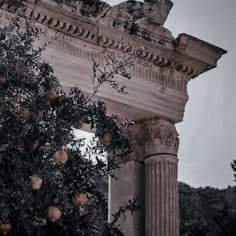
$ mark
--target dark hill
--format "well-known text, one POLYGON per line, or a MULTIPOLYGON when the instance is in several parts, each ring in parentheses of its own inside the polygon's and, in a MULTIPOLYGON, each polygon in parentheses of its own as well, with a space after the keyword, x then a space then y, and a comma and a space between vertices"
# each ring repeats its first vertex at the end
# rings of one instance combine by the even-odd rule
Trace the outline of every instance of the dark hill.
POLYGON ((184 183, 179 183, 180 205, 180 220, 181 236, 236 236, 236 188, 232 187, 228 187, 227 189, 220 189, 208 187, 202 188, 194 188, 184 183))
MULTIPOLYGON (((180 182, 179 185, 180 216, 180 226, 181 236, 236 236, 236 187, 229 187, 226 189, 219 189, 210 187, 198 188, 194 188, 184 183, 180 182)), ((101 191, 108 193, 108 182, 105 178, 101 181, 97 180, 95 181, 99 183, 101 191)))

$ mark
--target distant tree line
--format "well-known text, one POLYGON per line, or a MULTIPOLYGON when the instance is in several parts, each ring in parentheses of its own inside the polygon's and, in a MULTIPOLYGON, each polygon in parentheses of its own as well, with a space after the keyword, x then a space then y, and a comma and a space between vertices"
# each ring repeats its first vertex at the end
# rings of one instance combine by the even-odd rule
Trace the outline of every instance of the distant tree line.
POLYGON ((229 187, 226 189, 218 189, 209 187, 201 188, 194 188, 188 185, 183 183, 179 183, 180 205, 180 235, 183 236, 236 236, 236 187, 229 187))

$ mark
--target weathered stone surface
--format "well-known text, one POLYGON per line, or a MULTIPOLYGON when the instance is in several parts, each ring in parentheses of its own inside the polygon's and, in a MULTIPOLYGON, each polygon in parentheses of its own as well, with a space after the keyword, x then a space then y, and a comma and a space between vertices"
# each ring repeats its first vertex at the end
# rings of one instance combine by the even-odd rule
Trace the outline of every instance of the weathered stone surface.
MULTIPOLYGON (((113 91, 108 87, 104 87, 99 95, 107 101, 111 111, 115 111, 120 112, 123 117, 134 117, 138 120, 157 116, 172 120, 174 122, 178 122, 182 121, 185 107, 188 97, 186 88, 189 80, 210 69, 216 66, 216 62, 225 52, 224 50, 188 35, 180 35, 178 39, 174 39, 169 30, 158 24, 153 23, 146 19, 140 19, 134 22, 133 17, 126 12, 104 5, 105 13, 95 18, 82 15, 79 9, 75 10, 68 8, 62 8, 62 6, 70 7, 66 0, 64 4, 57 4, 52 0, 42 0, 34 4, 28 2, 27 14, 37 23, 37 26, 48 32, 46 33, 45 42, 56 36, 58 38, 55 42, 45 54, 45 59, 50 60, 52 64, 55 64, 56 72, 65 87, 78 84, 85 93, 91 93, 92 89, 91 83, 88 80, 88 75, 91 71, 92 57, 99 63, 103 63, 104 59, 104 47, 119 52, 119 44, 122 39, 130 44, 133 49, 142 48, 142 53, 138 56, 135 64, 131 70, 133 78, 131 81, 124 81, 120 78, 117 78, 120 84, 126 84, 128 94, 124 96, 119 94, 114 96, 113 91), (66 81, 62 78, 71 78, 66 81)), ((4 9, 14 11, 17 6, 11 8, 11 3, 4 9)), ((10 14, 3 12, 2 21, 10 14)), ((77 7, 81 6, 79 3, 77 7)))
MULTIPOLYGON (((136 124, 130 128, 130 135, 133 152, 127 159, 126 164, 121 165, 121 169, 116 171, 119 181, 112 180, 110 184, 110 209, 111 213, 117 210, 119 206, 136 196, 145 197, 145 221, 143 212, 138 213, 133 216, 129 215, 126 221, 120 222, 126 236, 178 236, 178 203, 177 180, 177 163, 178 135, 173 124, 182 121, 186 104, 188 100, 187 89, 188 81, 215 67, 219 59, 226 51, 218 47, 186 34, 182 34, 176 39, 172 36, 170 31, 162 26, 166 20, 173 3, 169 0, 147 0, 143 3, 132 1, 122 3, 112 8, 101 1, 85 0, 80 0, 76 4, 72 4, 65 0, 57 0, 62 3, 51 0, 26 0, 26 14, 34 21, 36 26, 47 32, 38 44, 46 42, 56 37, 56 41, 48 47, 43 56, 55 67, 55 71, 65 90, 76 84, 86 93, 91 94, 93 91, 90 76, 93 59, 99 63, 104 63, 104 48, 111 50, 118 56, 121 52, 119 46, 121 41, 127 42, 133 51, 142 47, 142 51, 137 57, 131 70, 132 80, 126 81, 119 77, 115 78, 119 84, 127 86, 127 95, 115 94, 112 88, 104 86, 97 95, 106 101, 109 111, 119 113, 125 118, 135 118, 136 124), (144 234, 144 221, 146 230, 144 234)), ((9 1, 0 4, 0 24, 5 25, 10 19, 20 6, 9 1)))
POLYGON ((179 211, 178 194, 177 171, 177 159, 175 156, 165 155, 154 155, 145 159, 145 225, 145 236, 155 236, 159 235, 166 236, 179 236, 179 211))
POLYGON ((99 19, 98 23, 114 28, 121 31, 126 31, 126 27, 127 23, 131 22, 133 21, 133 17, 129 14, 119 9, 115 8, 110 8, 112 9, 108 10, 105 16, 99 19), (126 22, 126 24, 123 23, 126 22), (118 20, 115 20, 116 19, 118 20))
MULTIPOLYGON (((115 170, 114 173, 117 178, 118 179, 110 178, 110 199, 111 199, 109 208, 112 214, 119 210, 119 207, 124 205, 130 200, 132 200, 137 197, 142 205, 144 200, 144 188, 145 183, 144 172, 144 163, 132 160, 120 165, 120 169, 115 170)), ((136 212, 132 215, 128 214, 125 219, 120 219, 121 228, 125 236, 144 236, 144 209, 136 212)))
POLYGON ((141 131, 143 134, 143 157, 145 165, 145 236, 152 236, 156 235, 169 236, 179 236, 179 210, 178 185, 177 180, 178 172, 177 165, 178 161, 177 157, 178 145, 178 135, 174 124, 166 120, 158 119, 151 119, 143 122, 141 131))
POLYGON ((96 21, 102 17, 111 7, 109 4, 103 1, 99 0, 79 0, 75 1, 61 0, 41 0, 41 3, 44 3, 56 6, 60 5, 59 6, 63 9, 67 11, 70 11, 76 14, 80 14, 81 16, 86 17, 93 21, 96 21))
POLYGON ((140 162, 144 162, 145 166, 145 236, 154 236, 158 235, 167 236, 179 236, 179 221, 178 188, 177 178, 178 170, 178 163, 177 154, 179 141, 177 132, 174 124, 166 120, 156 118, 154 119, 149 119, 138 122, 136 124, 129 126, 129 130, 130 142, 132 146, 132 151, 133 151, 129 157, 129 163, 134 160, 140 162))
POLYGON ((166 120, 160 119, 148 119, 150 120, 145 120, 129 126, 130 142, 132 146, 133 152, 130 156, 130 159, 134 159, 138 161, 142 161, 146 158, 153 155, 166 154, 177 156, 179 141, 178 134, 174 125, 170 122, 166 120))
POLYGON ((139 28, 140 33, 141 32, 145 31, 150 32, 154 32, 152 33, 161 36, 170 40, 176 40, 172 35, 172 34, 168 29, 161 25, 155 24, 157 23, 149 22, 147 18, 143 18, 135 21, 135 22, 139 28))
POLYGON ((162 25, 164 24, 173 5, 173 3, 169 0, 164 0, 166 1, 160 0, 147 0, 143 2, 136 1, 132 0, 128 0, 130 1, 123 2, 114 7, 116 7, 128 13, 133 16, 135 20, 143 18, 147 18, 150 22, 153 22, 162 25))

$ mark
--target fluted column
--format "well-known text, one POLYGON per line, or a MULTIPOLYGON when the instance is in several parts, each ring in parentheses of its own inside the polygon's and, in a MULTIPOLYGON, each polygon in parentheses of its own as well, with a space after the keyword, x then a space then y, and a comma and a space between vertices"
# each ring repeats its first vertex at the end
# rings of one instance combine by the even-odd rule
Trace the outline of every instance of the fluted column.
POLYGON ((175 158, 171 158, 167 155, 162 155, 158 157, 153 156, 145 160, 146 180, 146 202, 146 216, 145 220, 146 230, 145 236, 174 236, 178 235, 178 206, 177 179, 177 162, 175 158))
POLYGON ((178 162, 177 155, 178 145, 179 141, 177 132, 174 125, 169 121, 161 119, 148 119, 148 120, 137 122, 133 125, 129 127, 129 133, 131 144, 133 151, 126 162, 116 173, 120 178, 121 182, 113 180, 111 188, 111 210, 118 207, 120 204, 131 197, 145 195, 145 221, 143 215, 137 212, 137 217, 133 216, 127 218, 125 222, 119 222, 125 236, 179 236, 179 201, 178 197, 177 166, 178 162), (145 191, 143 187, 145 179, 145 191), (145 233, 141 230, 145 227, 145 233), (144 165, 145 171, 143 170, 144 165))
POLYGON ((144 122, 142 126, 144 152, 145 172, 145 236, 179 236, 179 205, 178 194, 177 171, 177 165, 178 161, 177 157, 178 141, 178 135, 174 125, 166 120, 158 119, 153 119, 144 122))

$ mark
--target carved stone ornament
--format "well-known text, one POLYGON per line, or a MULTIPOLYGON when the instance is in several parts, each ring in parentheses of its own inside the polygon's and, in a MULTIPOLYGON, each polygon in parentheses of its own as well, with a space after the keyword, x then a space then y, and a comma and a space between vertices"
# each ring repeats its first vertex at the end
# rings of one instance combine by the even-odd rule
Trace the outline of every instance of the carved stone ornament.
POLYGON ((128 0, 121 3, 116 6, 118 8, 124 11, 129 13, 131 15, 136 19, 146 18, 150 21, 159 24, 163 25, 165 22, 173 5, 173 3, 169 0, 144 0, 144 2, 136 1, 132 0, 128 0))
POLYGON ((130 159, 134 159, 139 161, 143 161, 147 157, 155 155, 165 154, 177 156, 179 141, 178 134, 176 130, 175 125, 168 121, 163 119, 150 119, 133 125, 129 127, 130 141, 134 152, 130 155, 130 159))

